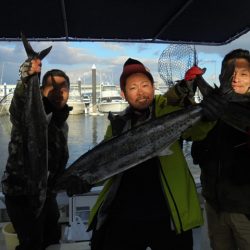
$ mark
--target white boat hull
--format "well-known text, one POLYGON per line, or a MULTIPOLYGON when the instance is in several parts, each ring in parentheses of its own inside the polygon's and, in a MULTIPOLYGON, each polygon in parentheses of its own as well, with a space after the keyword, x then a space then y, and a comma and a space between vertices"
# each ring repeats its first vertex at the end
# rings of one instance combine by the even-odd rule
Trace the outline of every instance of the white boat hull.
POLYGON ((115 113, 123 111, 128 105, 128 103, 124 101, 120 102, 105 102, 97 104, 98 111, 104 113, 113 112, 115 113))
POLYGON ((71 110, 69 114, 73 115, 84 114, 85 112, 85 106, 84 102, 74 102, 68 101, 68 106, 72 106, 73 108, 72 112, 71 110))

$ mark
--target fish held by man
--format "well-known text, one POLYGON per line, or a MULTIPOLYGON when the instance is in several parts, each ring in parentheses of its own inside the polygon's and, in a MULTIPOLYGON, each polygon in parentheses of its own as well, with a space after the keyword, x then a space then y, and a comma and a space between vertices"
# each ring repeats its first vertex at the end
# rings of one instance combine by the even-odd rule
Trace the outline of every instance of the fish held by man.
MULTIPOLYGON (((25 170, 29 184, 29 192, 33 197, 31 202, 35 213, 38 216, 44 204, 46 197, 48 164, 47 147, 47 119, 43 104, 39 84, 40 86, 40 77, 37 73, 28 78, 26 86, 26 100, 22 117, 23 124, 22 129, 24 150, 23 154, 25 170)), ((35 52, 28 41, 22 33, 21 35, 23 44, 29 60, 37 58, 41 60, 50 52, 52 46, 39 52, 35 52)))
MULTIPOLYGON (((167 155, 171 154, 171 144, 180 138, 181 134, 187 129, 201 120, 203 113, 202 104, 197 104, 171 113, 143 124, 109 140, 101 143, 88 152, 84 154, 73 163, 71 165, 59 179, 56 185, 57 191, 65 189, 68 177, 76 175, 84 181, 92 185, 125 171, 149 159, 158 155, 167 155)), ((236 97, 231 90, 231 84, 226 84, 219 88, 217 87, 213 88, 205 82, 205 80, 200 78, 198 85, 203 91, 203 95, 206 97, 213 91, 218 93, 217 97, 222 99, 230 105, 230 101, 235 100, 239 102, 245 102, 241 97, 236 97)), ((233 104, 233 114, 231 114, 229 108, 226 114, 230 117, 223 116, 226 121, 237 126, 237 122, 241 121, 241 117, 235 117, 235 110, 240 107, 233 104)), ((224 77, 229 79, 234 66, 224 77)), ((240 126, 240 129, 247 129, 246 127, 240 126)), ((249 118, 248 120, 247 124, 250 124, 249 118)))
POLYGON ((250 101, 250 95, 244 95, 235 93, 232 88, 231 83, 231 77, 233 76, 235 65, 234 61, 229 64, 220 76, 220 80, 221 84, 218 88, 215 84, 215 88, 214 88, 208 84, 202 76, 196 76, 195 83, 198 87, 200 91, 203 96, 208 96, 212 91, 216 91, 220 94, 222 98, 226 98, 228 102, 228 107, 225 112, 221 118, 226 123, 240 131, 246 133, 250 133, 250 109, 249 105, 250 101))
POLYGON ((56 187, 57 191, 65 189, 65 185, 69 176, 76 175, 89 184, 94 184, 107 179, 112 176, 131 168, 140 163, 158 155, 167 155, 171 154, 171 150, 168 146, 175 142, 181 135, 181 133, 201 119, 202 115, 202 108, 198 105, 186 109, 182 109, 145 123, 106 141, 102 142, 79 158, 67 168, 65 172, 58 180, 56 187))

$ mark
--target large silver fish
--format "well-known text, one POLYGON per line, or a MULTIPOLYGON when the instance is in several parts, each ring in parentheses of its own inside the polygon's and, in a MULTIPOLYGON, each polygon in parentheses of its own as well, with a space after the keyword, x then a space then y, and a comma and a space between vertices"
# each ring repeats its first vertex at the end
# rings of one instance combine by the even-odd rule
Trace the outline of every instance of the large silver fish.
MULTIPOLYGON (((101 143, 80 157, 67 168, 64 174, 58 180, 56 187, 57 191, 65 189, 68 177, 72 175, 78 176, 83 180, 90 184, 97 183, 133 167, 144 161, 161 154, 167 155, 173 153, 169 150, 169 146, 180 138, 181 134, 187 129, 198 122, 203 116, 202 104, 193 106, 170 113, 151 121, 147 122, 107 141, 101 143)), ((213 91, 217 91, 221 98, 225 98, 234 107, 230 112, 230 108, 223 117, 228 123, 236 125, 241 122, 241 119, 248 121, 249 126, 250 122, 249 110, 244 110, 243 117, 236 117, 236 112, 244 108, 237 106, 239 104, 231 102, 246 102, 247 97, 240 95, 235 95, 232 91, 230 82, 220 88, 213 88, 200 77, 198 86, 202 91, 203 95, 208 95, 213 91)), ((245 132, 248 128, 244 125, 239 128, 245 132)))
POLYGON ((122 172, 146 160, 163 153, 163 150, 165 155, 173 153, 167 147, 180 138, 181 133, 201 119, 202 115, 202 109, 199 105, 176 111, 143 124, 108 140, 99 144, 79 158, 67 168, 65 172, 58 181, 56 190, 64 189, 67 179, 71 175, 76 175, 78 176, 90 184, 94 184, 104 180, 114 175, 122 172))
MULTIPOLYGON (((23 127, 22 125, 23 145, 24 145, 23 154, 25 170, 28 180, 29 194, 33 196, 30 202, 33 208, 34 213, 38 216, 40 213, 46 199, 48 164, 47 129, 48 125, 42 99, 40 88, 40 78, 38 74, 36 74, 29 77, 27 84, 26 95, 26 101, 22 115, 23 127)), ((38 58, 41 60, 49 53, 52 47, 50 47, 40 52, 36 53, 22 33, 22 41, 28 57, 30 59, 38 58)))

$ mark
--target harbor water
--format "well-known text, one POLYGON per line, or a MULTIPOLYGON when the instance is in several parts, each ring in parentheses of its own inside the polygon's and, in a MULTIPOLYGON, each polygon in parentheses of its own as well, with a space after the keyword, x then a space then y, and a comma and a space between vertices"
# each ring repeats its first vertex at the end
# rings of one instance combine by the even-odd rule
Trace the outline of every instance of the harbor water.
MULTIPOLYGON (((102 116, 92 116, 87 114, 85 115, 70 115, 68 119, 69 131, 68 139, 69 153, 70 159, 69 157, 68 166, 73 162, 79 157, 93 147, 103 140, 104 135, 109 122, 106 114, 102 116)), ((5 116, 0 116, 0 174, 1 178, 4 171, 8 155, 8 144, 10 139, 11 125, 8 114, 5 116)), ((194 177, 196 182, 199 182, 199 176, 200 172, 198 167, 192 164, 192 160, 190 156, 190 143, 184 141, 184 148, 183 146, 184 153, 189 164, 190 170, 194 177)))
MULTIPOLYGON (((78 115, 70 115, 68 119, 69 130, 68 139, 69 152, 70 158, 69 157, 68 165, 70 164, 80 156, 100 142, 102 140, 109 122, 106 115, 102 116, 78 115)), ((0 116, 0 174, 1 178, 4 171, 8 155, 8 145, 10 138, 11 128, 11 124, 9 120, 9 116, 8 115, 4 116, 0 116)))

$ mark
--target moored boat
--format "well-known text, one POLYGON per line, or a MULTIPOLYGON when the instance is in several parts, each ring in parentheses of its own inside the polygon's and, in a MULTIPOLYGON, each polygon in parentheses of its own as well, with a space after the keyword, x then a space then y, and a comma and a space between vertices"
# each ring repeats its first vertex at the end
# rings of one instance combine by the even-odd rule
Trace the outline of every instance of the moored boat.
POLYGON ((106 113, 111 112, 115 113, 123 111, 128 105, 128 102, 121 96, 117 86, 113 84, 108 84, 104 83, 106 84, 101 84, 100 91, 100 96, 99 101, 97 105, 99 112, 106 113))
POLYGON ((73 109, 71 112, 70 110, 70 114, 75 115, 80 114, 84 114, 85 112, 85 104, 81 97, 79 90, 75 87, 73 85, 70 89, 69 98, 67 103, 69 107, 70 106, 74 108, 73 109))

